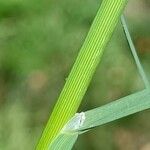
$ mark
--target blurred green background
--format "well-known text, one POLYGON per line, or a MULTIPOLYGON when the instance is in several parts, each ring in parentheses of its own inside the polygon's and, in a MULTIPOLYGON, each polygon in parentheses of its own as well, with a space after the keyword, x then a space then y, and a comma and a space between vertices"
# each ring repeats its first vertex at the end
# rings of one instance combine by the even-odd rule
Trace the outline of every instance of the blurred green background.
MULTIPOLYGON (((80 48, 85 38, 101 2, 100 0, 23 0, 0 0, 0 150, 33 150, 39 138, 62 88, 73 64, 80 48)), ((97 107, 145 88, 138 73, 120 23, 119 23, 106 50, 85 96, 79 111, 83 111, 97 107)), ((150 150, 150 111, 147 110, 97 128, 83 135, 81 135, 74 147, 74 150, 150 150)), ((125 11, 132 37, 147 75, 150 80, 150 0, 130 0, 125 11)))

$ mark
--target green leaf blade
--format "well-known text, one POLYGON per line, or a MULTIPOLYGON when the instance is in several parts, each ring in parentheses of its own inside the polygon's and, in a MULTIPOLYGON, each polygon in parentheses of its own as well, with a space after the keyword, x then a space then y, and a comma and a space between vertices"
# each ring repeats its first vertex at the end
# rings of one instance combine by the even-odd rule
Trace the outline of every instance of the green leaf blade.
POLYGON ((85 118, 86 118, 84 123, 83 126, 78 129, 79 130, 81 131, 89 129, 97 126, 102 125, 107 123, 127 116, 150 108, 150 90, 147 89, 125 97, 118 100, 112 102, 108 104, 92 110, 85 112, 85 118))

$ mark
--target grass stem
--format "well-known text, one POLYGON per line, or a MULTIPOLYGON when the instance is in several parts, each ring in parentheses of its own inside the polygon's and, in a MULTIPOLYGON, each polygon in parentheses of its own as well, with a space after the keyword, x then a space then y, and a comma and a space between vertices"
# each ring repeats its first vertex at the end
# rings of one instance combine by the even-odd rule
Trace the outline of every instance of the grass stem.
POLYGON ((93 23, 88 34, 75 62, 63 89, 56 104, 49 120, 38 144, 36 150, 48 150, 50 144, 55 138, 66 123, 76 112, 81 102, 90 82, 98 64, 100 62, 104 49, 106 46, 111 37, 114 30, 118 22, 126 3, 127 3, 127 0, 103 0, 99 10, 98 11, 93 23))

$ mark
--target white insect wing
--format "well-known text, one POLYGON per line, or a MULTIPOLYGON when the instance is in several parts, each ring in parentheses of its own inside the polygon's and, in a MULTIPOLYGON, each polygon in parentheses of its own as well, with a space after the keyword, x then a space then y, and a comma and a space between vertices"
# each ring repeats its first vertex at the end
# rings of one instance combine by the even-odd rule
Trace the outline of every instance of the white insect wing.
POLYGON ((85 113, 83 112, 79 113, 76 113, 68 122, 64 127, 62 130, 63 132, 72 131, 79 129, 79 126, 80 128, 83 124, 85 120, 85 113))

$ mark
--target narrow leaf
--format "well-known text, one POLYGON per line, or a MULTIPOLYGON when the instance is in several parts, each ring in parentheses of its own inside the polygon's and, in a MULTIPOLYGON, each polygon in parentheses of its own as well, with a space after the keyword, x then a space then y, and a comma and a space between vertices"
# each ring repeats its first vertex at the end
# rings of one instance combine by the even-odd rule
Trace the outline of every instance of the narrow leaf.
POLYGON ((85 120, 82 126, 80 127, 79 127, 78 131, 82 131, 85 130, 110 122, 123 117, 145 110, 150 108, 150 90, 148 89, 142 91, 128 96, 112 102, 108 104, 98 108, 85 112, 85 120))
POLYGON ((137 52, 134 45, 129 31, 128 28, 126 21, 123 15, 121 17, 121 21, 123 26, 124 32, 125 34, 129 45, 133 56, 139 72, 142 78, 146 88, 149 88, 150 87, 150 83, 149 82, 142 66, 140 62, 139 58, 137 54, 137 52))

